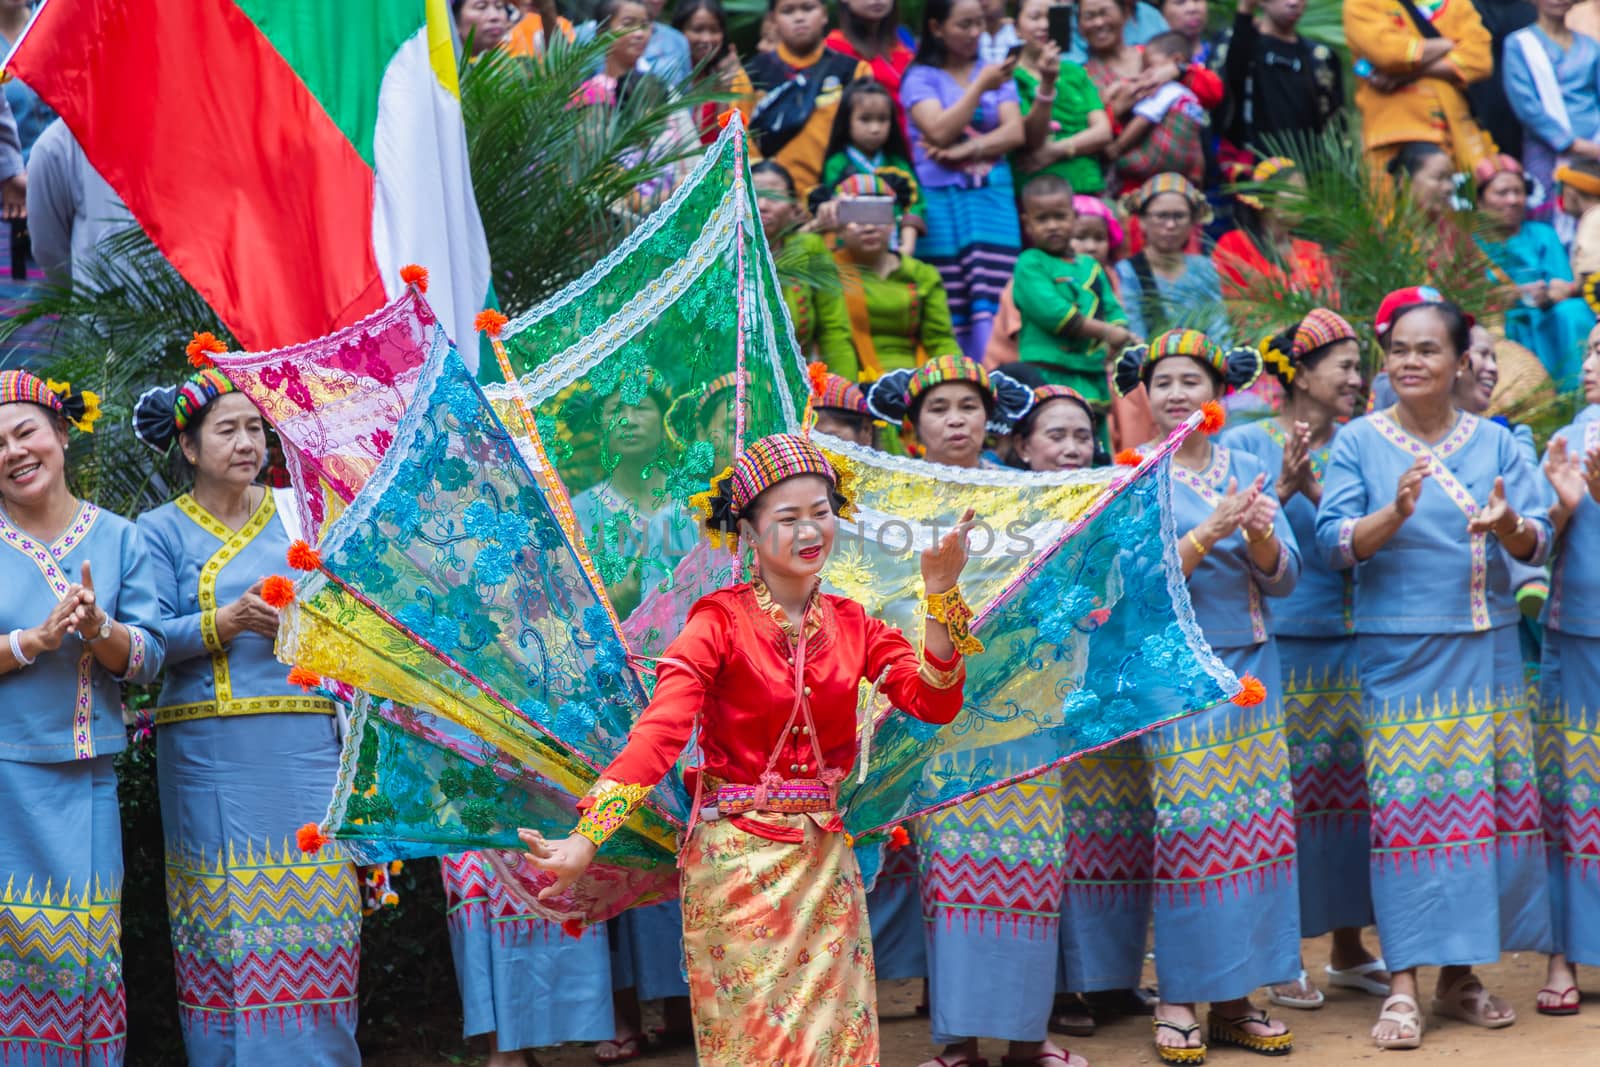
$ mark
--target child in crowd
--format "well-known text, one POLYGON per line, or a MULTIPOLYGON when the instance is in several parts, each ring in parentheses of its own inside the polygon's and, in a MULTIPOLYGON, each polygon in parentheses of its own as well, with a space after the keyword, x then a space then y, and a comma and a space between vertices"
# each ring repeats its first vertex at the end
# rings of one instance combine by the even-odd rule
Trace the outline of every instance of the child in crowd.
MULTIPOLYGON (((1106 151, 1106 158, 1114 162, 1123 190, 1136 188, 1147 179, 1161 173, 1179 173, 1198 186, 1204 184, 1206 165, 1204 142, 1207 118, 1198 96, 1180 80, 1167 81, 1134 106, 1131 117, 1106 151)), ((1182 34, 1170 31, 1151 39, 1143 48, 1143 69, 1147 72, 1174 64, 1181 71, 1190 66, 1191 44, 1182 34)))
POLYGON ((792 176, 802 203, 821 177, 825 154, 844 87, 854 79, 871 77, 870 66, 826 48, 823 43, 828 14, 821 0, 769 0, 770 21, 779 45, 774 51, 758 53, 745 68, 758 97, 751 119, 751 132, 760 156, 781 163, 792 176))
POLYGON ((895 101, 886 88, 874 79, 859 79, 845 87, 834 122, 822 171, 821 186, 830 189, 849 176, 856 174, 895 179, 907 188, 909 196, 897 235, 895 250, 905 255, 914 255, 917 236, 926 229, 923 217, 923 200, 910 159, 910 151, 897 114, 895 101))
POLYGON ((1073 227, 1072 244, 1075 254, 1093 259, 1106 272, 1115 292, 1118 284, 1113 267, 1124 240, 1124 230, 1112 208, 1098 197, 1079 194, 1073 197, 1073 206, 1077 217, 1073 227))
POLYGON ((979 40, 979 60, 986 65, 1004 63, 1012 49, 1022 43, 1013 18, 1008 17, 1006 0, 980 0, 985 24, 979 40))
POLYGON ((1072 245, 1077 218, 1072 187, 1057 175, 1041 174, 1030 180, 1022 192, 1021 222, 1032 246, 1018 256, 1012 294, 1022 322, 1018 343, 1020 361, 1036 366, 1048 383, 1070 386, 1087 399, 1101 424, 1101 444, 1108 444, 1102 422, 1110 401, 1106 363, 1137 338, 1125 327, 1127 319, 1103 268, 1093 258, 1076 254, 1072 245))
MULTIPOLYGON (((1566 214, 1577 219, 1576 234, 1571 247, 1571 268, 1580 293, 1585 293, 1590 276, 1600 273, 1600 163, 1589 159, 1575 159, 1556 168, 1555 177, 1560 183, 1560 205, 1566 214)), ((1591 308, 1597 302, 1590 298, 1591 308)))

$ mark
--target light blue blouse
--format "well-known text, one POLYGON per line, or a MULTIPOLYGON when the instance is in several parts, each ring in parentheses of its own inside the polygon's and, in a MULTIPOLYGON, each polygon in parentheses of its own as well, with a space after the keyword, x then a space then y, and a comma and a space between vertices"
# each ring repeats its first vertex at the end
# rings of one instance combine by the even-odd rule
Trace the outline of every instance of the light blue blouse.
MULTIPOLYGON (((1263 644, 1273 631, 1266 599, 1286 597, 1294 590, 1301 571, 1300 552, 1292 529, 1281 508, 1273 522, 1281 550, 1276 572, 1268 574, 1254 564, 1240 530, 1213 544, 1188 579, 1196 617, 1208 643, 1217 648, 1235 648, 1263 644)), ((1272 475, 1252 454, 1213 444, 1211 460, 1205 469, 1196 473, 1173 462, 1173 511, 1180 538, 1211 515, 1232 478, 1243 489, 1260 473, 1268 473, 1267 486, 1272 484, 1272 475)))
POLYGON ((1504 87, 1513 111, 1528 133, 1556 152, 1567 151, 1573 137, 1592 138, 1600 133, 1600 45, 1580 32, 1573 34, 1572 46, 1565 51, 1536 26, 1529 26, 1510 35, 1505 44, 1502 65, 1504 87), (1536 43, 1549 59, 1571 124, 1571 130, 1564 129, 1551 115, 1541 100, 1519 42, 1524 36, 1536 43))
POLYGON ((1334 569, 1356 569, 1355 626, 1357 633, 1467 633, 1510 625, 1518 620, 1509 552, 1490 549, 1491 535, 1468 536, 1467 519, 1490 495, 1495 477, 1504 477, 1508 504, 1530 525, 1538 540, 1531 563, 1538 567, 1548 558, 1551 532, 1546 499, 1539 487, 1542 478, 1506 428, 1471 414, 1459 412, 1454 430, 1432 447, 1404 432, 1388 412, 1377 412, 1351 422, 1334 440, 1317 521, 1317 549, 1334 569), (1423 483, 1415 512, 1372 558, 1358 563, 1352 549, 1356 521, 1392 502, 1400 476, 1422 457, 1429 458, 1432 473, 1423 483))
MULTIPOLYGON (((1271 632, 1276 636, 1313 638, 1346 636, 1354 632, 1351 612, 1353 605, 1353 572, 1332 570, 1313 552, 1303 562, 1302 573, 1292 593, 1272 608, 1271 632)), ((1281 472, 1286 436, 1276 420, 1267 418, 1226 432, 1221 440, 1235 450, 1256 456, 1268 474, 1267 491, 1272 491, 1277 474, 1281 472)), ((1299 545, 1314 546, 1317 507, 1298 492, 1282 509, 1299 545)), ((1314 475, 1320 483, 1327 469, 1332 441, 1310 455, 1314 475)))
MULTIPOLYGON (((1581 637, 1600 638, 1600 505, 1586 495, 1572 516, 1555 550, 1551 593, 1544 610, 1543 622, 1549 629, 1581 637)), ((1589 405, 1573 423, 1555 435, 1566 440, 1569 455, 1581 458, 1600 446, 1600 405, 1589 405)))
POLYGON ((241 529, 231 532, 187 494, 138 518, 138 529, 148 552, 167 640, 167 670, 155 715, 158 725, 214 717, 283 713, 334 714, 332 702, 308 695, 286 681, 288 668, 275 658, 271 639, 245 631, 223 646, 216 631, 216 610, 233 602, 264 576, 285 573, 289 538, 277 514, 273 494, 265 491, 260 505, 241 529))
POLYGON ((0 517, 0 625, 0 635, 38 625, 73 583, 81 581, 82 563, 90 561, 97 602, 105 612, 129 629, 131 644, 128 672, 119 679, 101 667, 80 637, 68 634, 58 650, 41 653, 33 665, 0 676, 0 705, 6 708, 6 728, 0 738, 0 759, 33 763, 55 763, 113 754, 126 748, 120 681, 143 684, 153 681, 163 664, 165 645, 152 570, 133 524, 85 501, 67 530, 51 545, 42 545, 0 517))
MULTIPOLYGON (((1225 311, 1219 276, 1211 260, 1201 255, 1185 255, 1185 273, 1174 282, 1156 275, 1154 279, 1167 320, 1163 328, 1193 328, 1205 333, 1211 341, 1225 347, 1231 344, 1232 332, 1225 311)), ((1124 259, 1114 265, 1119 277, 1121 301, 1128 320, 1128 329, 1138 337, 1148 340, 1157 332, 1153 324, 1145 321, 1141 283, 1129 260, 1124 259)))

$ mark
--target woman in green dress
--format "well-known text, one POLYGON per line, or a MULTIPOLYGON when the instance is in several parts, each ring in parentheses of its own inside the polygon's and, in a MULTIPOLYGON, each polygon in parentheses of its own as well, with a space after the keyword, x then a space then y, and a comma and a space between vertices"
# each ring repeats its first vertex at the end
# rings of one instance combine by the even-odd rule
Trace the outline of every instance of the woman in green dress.
POLYGON ((1053 173, 1068 181, 1075 193, 1101 195, 1106 185, 1099 154, 1113 139, 1112 125, 1097 87, 1079 63, 1062 63, 1059 47, 1050 39, 1048 12, 1056 0, 1021 0, 1016 23, 1024 47, 1013 75, 1023 113, 1026 143, 1015 159, 1020 188, 1037 173, 1053 173))

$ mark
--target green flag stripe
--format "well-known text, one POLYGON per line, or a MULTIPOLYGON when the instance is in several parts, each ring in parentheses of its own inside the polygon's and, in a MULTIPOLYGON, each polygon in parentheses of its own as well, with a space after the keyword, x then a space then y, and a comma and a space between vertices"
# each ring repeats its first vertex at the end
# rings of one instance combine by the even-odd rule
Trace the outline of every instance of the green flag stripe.
POLYGON ((425 0, 234 0, 238 8, 250 18, 299 76, 369 166, 375 166, 373 142, 381 83, 385 70, 401 44, 426 26, 425 0))

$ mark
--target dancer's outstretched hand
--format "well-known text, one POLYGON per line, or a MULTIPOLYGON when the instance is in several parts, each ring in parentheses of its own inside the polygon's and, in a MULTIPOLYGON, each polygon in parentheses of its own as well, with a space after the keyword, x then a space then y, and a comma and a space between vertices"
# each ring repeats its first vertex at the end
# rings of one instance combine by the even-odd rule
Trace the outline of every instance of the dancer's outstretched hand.
POLYGON ((926 594, 933 595, 946 592, 957 585, 968 558, 966 541, 975 517, 975 510, 969 507, 956 527, 942 537, 937 545, 922 552, 920 563, 926 594))
POLYGON ((537 830, 519 829, 518 836, 525 846, 530 863, 539 869, 554 874, 556 880, 539 893, 539 900, 549 900, 559 896, 585 872, 597 853, 598 847, 588 838, 575 834, 554 842, 548 841, 537 830))

